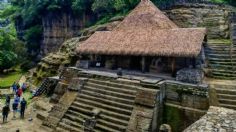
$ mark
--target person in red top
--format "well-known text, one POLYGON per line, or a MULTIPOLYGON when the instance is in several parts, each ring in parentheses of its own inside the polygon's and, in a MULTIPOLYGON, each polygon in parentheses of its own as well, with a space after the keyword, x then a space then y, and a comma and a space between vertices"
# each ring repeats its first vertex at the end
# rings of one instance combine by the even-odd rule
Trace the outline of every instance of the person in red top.
POLYGON ((23 91, 22 88, 19 88, 17 92, 17 94, 20 98, 21 96, 23 91))

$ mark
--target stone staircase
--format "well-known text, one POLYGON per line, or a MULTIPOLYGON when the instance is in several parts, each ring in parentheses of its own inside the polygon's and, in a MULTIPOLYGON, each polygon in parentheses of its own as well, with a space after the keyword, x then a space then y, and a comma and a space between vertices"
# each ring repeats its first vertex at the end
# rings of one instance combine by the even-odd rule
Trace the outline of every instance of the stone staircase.
POLYGON ((228 40, 209 40, 205 48, 205 51, 206 57, 208 61, 208 71, 210 71, 210 74, 207 76, 219 79, 234 80, 236 79, 236 13, 232 13, 230 19, 230 24, 229 22, 230 28, 230 39, 228 40))
POLYGON ((46 92, 48 87, 49 87, 49 80, 47 77, 46 80, 45 78, 39 87, 36 91, 34 95, 34 96, 38 96, 41 95, 46 92))
POLYGON ((220 79, 232 80, 236 79, 236 47, 231 46, 231 44, 232 42, 227 40, 223 41, 215 40, 210 40, 205 48, 205 50, 206 58, 208 62, 208 70, 210 74, 208 74, 208 76, 213 78, 220 79))
POLYGON ((90 78, 86 83, 74 101, 56 127, 56 131, 65 132, 67 131, 82 132, 84 131, 84 123, 86 119, 91 119, 94 109, 99 109, 101 112, 99 116, 96 121, 97 121, 94 130, 96 132, 119 132, 126 131, 128 126, 135 103, 135 99, 136 95, 138 89, 145 89, 138 83, 134 82, 122 81, 100 78, 90 78))
POLYGON ((228 84, 215 84, 209 85, 216 90, 216 92, 218 100, 219 106, 227 108, 234 109, 236 110, 236 84, 232 84, 225 82, 228 84))

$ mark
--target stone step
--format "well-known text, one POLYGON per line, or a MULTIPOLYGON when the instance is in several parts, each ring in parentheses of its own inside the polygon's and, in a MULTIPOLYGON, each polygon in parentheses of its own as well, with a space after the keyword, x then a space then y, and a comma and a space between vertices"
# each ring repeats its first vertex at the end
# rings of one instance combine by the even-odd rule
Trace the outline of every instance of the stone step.
POLYGON ((119 79, 110 80, 111 82, 125 84, 135 86, 141 86, 140 81, 134 80, 125 79, 117 78, 119 79))
POLYGON ((130 95, 135 95, 136 94, 136 90, 122 89, 123 88, 109 86, 97 84, 95 83, 87 82, 86 85, 92 87, 100 89, 103 89, 109 91, 117 92, 130 95))
POLYGON ((225 54, 217 54, 213 53, 209 53, 205 55, 208 57, 219 58, 232 58, 230 57, 235 58, 236 56, 236 54, 229 54, 231 53, 225 54))
POLYGON ((212 49, 206 48, 205 51, 205 55, 212 54, 223 54, 228 55, 226 54, 232 55, 230 54, 235 55, 236 53, 236 49, 212 49))
MULTIPOLYGON (((99 118, 102 118, 100 119, 105 120, 111 122, 115 124, 118 124, 123 126, 127 126, 128 125, 128 121, 121 120, 118 118, 119 119, 111 117, 103 114, 102 112, 99 116, 99 118)), ((84 119, 88 119, 92 117, 93 116, 84 115, 86 114, 79 113, 79 111, 68 110, 67 113, 73 114, 74 116, 84 119)))
POLYGON ((57 127, 55 131, 58 132, 71 132, 68 130, 66 130, 62 128, 58 127, 57 127))
MULTIPOLYGON (((101 80, 93 79, 89 79, 89 82, 92 82, 96 84, 107 85, 108 86, 117 87, 121 89, 127 89, 136 91, 138 87, 133 85, 123 84, 122 84, 118 82, 105 81, 101 80)), ((143 88, 141 87, 140 87, 141 89, 143 88)))
POLYGON ((236 95, 223 94, 219 94, 217 95, 219 99, 228 99, 235 100, 236 102, 236 95))
POLYGON ((214 61, 227 62, 232 62, 236 63, 236 58, 231 58, 233 59, 229 58, 221 58, 211 57, 206 58, 210 61, 214 61))
POLYGON ((85 89, 83 89, 82 92, 83 93, 87 95, 98 97, 105 99, 106 99, 117 102, 122 103, 123 103, 130 105, 134 105, 134 101, 127 99, 117 97, 113 96, 112 96, 105 94, 94 92, 88 91, 85 89))
POLYGON ((224 77, 234 79, 236 76, 236 74, 232 73, 228 73, 218 72, 212 72, 212 75, 216 77, 224 77))
MULTIPOLYGON (((112 130, 113 131, 122 131, 126 130, 126 126, 128 125, 128 121, 124 122, 124 121, 107 116, 102 113, 101 113, 98 118, 97 121, 96 127, 95 128, 102 130, 108 131, 112 130)), ((89 116, 82 114, 71 110, 70 109, 67 113, 64 118, 69 119, 71 121, 73 121, 77 123, 77 124, 81 124, 81 126, 84 120, 89 118, 89 116), (68 113, 73 113, 72 115, 68 113)))
POLYGON ((212 76, 208 76, 216 79, 229 80, 235 80, 236 78, 236 77, 227 77, 220 75, 210 75, 212 76))
MULTIPOLYGON (((72 104, 74 105, 70 107, 70 109, 78 111, 82 113, 88 114, 86 115, 92 114, 91 112, 95 107, 88 104, 84 104, 76 102, 77 103, 72 104)), ((99 108, 102 112, 102 114, 108 116, 113 117, 117 119, 125 121, 129 121, 130 117, 130 115, 126 115, 122 113, 111 111, 101 108, 99 108)))
POLYGON ((106 121, 102 119, 100 119, 98 118, 96 126, 99 127, 99 125, 104 127, 104 126, 110 129, 111 131, 112 132, 113 132, 118 131, 116 132, 125 131, 126 130, 126 126, 124 126, 110 122, 106 121))
POLYGON ((76 132, 83 132, 83 130, 81 128, 79 129, 70 125, 67 124, 63 122, 59 122, 58 127, 62 129, 71 131, 76 132))
POLYGON ((225 94, 232 95, 236 95, 236 89, 234 90, 235 89, 230 90, 232 89, 226 89, 220 88, 222 89, 216 88, 216 92, 219 94, 225 94))
POLYGON ((209 64, 209 67, 212 69, 223 69, 221 70, 225 69, 232 70, 236 70, 236 65, 234 66, 230 65, 218 64, 209 64))
POLYGON ((78 100, 81 98, 84 99, 86 99, 90 101, 95 101, 95 102, 97 101, 103 104, 119 108, 122 108, 127 110, 131 110, 133 109, 133 105, 129 105, 122 103, 117 102, 107 99, 100 97, 102 96, 97 97, 89 95, 84 94, 80 94, 78 100))
POLYGON ((233 42, 226 44, 221 43, 217 44, 215 43, 210 43, 207 45, 205 46, 208 48, 230 48, 230 47, 232 43, 233 42))
POLYGON ((226 99, 218 99, 221 104, 225 104, 234 105, 236 106, 236 100, 226 99))
POLYGON ((219 61, 209 60, 210 64, 224 65, 232 66, 236 66, 236 62, 229 62, 219 61))
MULTIPOLYGON (((225 84, 210 84, 209 86, 212 88, 219 89, 232 90, 236 90, 236 84, 231 84, 227 83, 225 84)), ((231 83, 232 83, 232 82, 231 81, 231 83)))
POLYGON ((212 53, 219 54, 229 54, 230 53, 235 54, 236 52, 236 48, 229 48, 223 49, 225 48, 221 49, 223 48, 215 49, 209 48, 205 48, 204 50, 206 54, 212 53))
POLYGON ((236 105, 223 104, 220 103, 219 105, 222 107, 223 107, 236 110, 236 105))
POLYGON ((122 108, 121 108, 117 106, 113 106, 101 103, 101 102, 94 101, 81 98, 82 97, 80 97, 75 100, 78 102, 80 102, 85 104, 89 104, 90 105, 95 107, 93 108, 101 108, 112 111, 119 113, 125 114, 127 115, 131 115, 132 111, 133 110, 129 110, 122 108))
POLYGON ((96 132, 97 130, 97 129, 101 131, 102 132, 120 132, 120 131, 112 129, 108 127, 98 124, 96 124, 95 129, 96 132))
POLYGON ((85 114, 80 112, 81 111, 77 111, 69 109, 66 113, 67 114, 71 114, 79 118, 86 119, 88 119, 92 117, 92 114, 90 113, 85 114))
POLYGON ((103 89, 99 89, 92 87, 86 86, 85 84, 84 89, 85 90, 86 90, 94 92, 108 95, 113 96, 120 98, 129 99, 130 100, 134 100, 135 98, 135 96, 134 95, 130 95, 116 92, 108 91, 103 89))
POLYGON ((66 113, 63 118, 62 121, 65 120, 71 121, 69 123, 75 122, 77 123, 72 126, 79 128, 80 128, 80 127, 83 123, 85 120, 85 118, 83 117, 76 117, 75 115, 68 113, 66 113), (78 124, 78 126, 75 125, 78 124))
POLYGON ((231 74, 236 76, 236 71, 231 70, 229 69, 230 70, 226 69, 209 69, 213 72, 211 73, 220 73, 231 74))
MULTIPOLYGON (((66 123, 64 124, 70 124, 68 125, 75 127, 73 128, 81 129, 85 128, 83 127, 83 123, 88 116, 83 115, 84 118, 80 118, 83 116, 80 114, 82 116, 78 117, 74 115, 66 114, 62 120, 62 122, 66 123)), ((97 124, 96 125, 98 129, 101 129, 105 131, 109 131, 111 130, 115 132, 117 131, 118 132, 118 130, 125 130, 126 128, 126 127, 121 125, 115 124, 111 122, 108 122, 102 119, 98 119, 97 122, 97 124)))

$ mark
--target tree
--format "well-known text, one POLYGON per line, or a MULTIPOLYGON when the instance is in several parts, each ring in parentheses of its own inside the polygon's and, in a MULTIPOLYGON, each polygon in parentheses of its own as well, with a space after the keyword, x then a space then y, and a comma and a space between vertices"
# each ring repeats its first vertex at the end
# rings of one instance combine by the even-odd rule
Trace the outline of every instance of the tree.
POLYGON ((40 49, 40 44, 42 36, 43 29, 41 25, 37 25, 35 26, 34 26, 26 30, 24 37, 24 38, 26 42, 26 46, 28 50, 29 53, 38 53, 40 49))
POLYGON ((115 6, 115 0, 95 0, 93 4, 92 5, 92 10, 96 13, 97 13, 99 17, 105 16, 105 15, 114 13, 115 9, 114 4, 115 6))
POLYGON ((76 14, 82 14, 88 10, 91 10, 92 2, 93 4, 94 0, 73 0, 72 4, 72 8, 76 14))
POLYGON ((13 52, 14 44, 13 45, 14 39, 10 35, 3 30, 0 30, 0 72, 1 72, 5 69, 7 69, 13 66, 16 62, 17 55, 13 52))

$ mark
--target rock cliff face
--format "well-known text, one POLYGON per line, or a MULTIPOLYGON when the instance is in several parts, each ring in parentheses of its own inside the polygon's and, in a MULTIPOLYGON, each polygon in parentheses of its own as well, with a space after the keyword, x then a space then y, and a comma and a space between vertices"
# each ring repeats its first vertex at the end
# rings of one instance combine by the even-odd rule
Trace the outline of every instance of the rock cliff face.
POLYGON ((79 31, 80 30, 85 27, 87 21, 88 23, 93 16, 91 15, 85 15, 84 19, 77 16, 72 15, 72 13, 64 13, 66 12, 60 13, 56 13, 50 12, 52 13, 48 13, 45 17, 44 16, 42 21, 43 25, 43 43, 41 47, 41 54, 44 55, 48 54, 49 53, 58 51, 58 50, 64 41, 75 36, 79 31))
POLYGON ((230 32, 229 20, 230 22, 230 16, 232 11, 232 7, 210 4, 180 4, 182 5, 173 6, 172 9, 168 10, 165 11, 171 20, 172 19, 178 26, 183 27, 206 27, 208 32, 208 38, 213 39, 229 39, 230 35, 229 30, 230 32))
POLYGON ((94 26, 89 28, 85 29, 82 31, 74 32, 81 35, 77 36, 79 37, 76 37, 69 39, 62 44, 60 45, 61 44, 56 45, 59 47, 57 51, 58 52, 48 54, 47 56, 43 58, 37 66, 36 69, 36 71, 34 71, 33 76, 34 83, 36 84, 41 81, 44 77, 47 77, 52 76, 58 74, 59 70, 58 72, 59 67, 74 65, 77 59, 77 56, 75 51, 76 47, 77 46, 81 43, 80 42, 85 40, 91 36, 95 31, 109 31, 111 30, 119 24, 121 22, 118 20, 114 20, 116 21, 111 21, 111 22, 106 24, 94 26))

